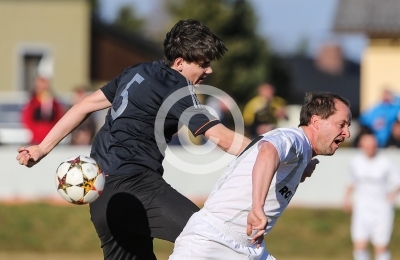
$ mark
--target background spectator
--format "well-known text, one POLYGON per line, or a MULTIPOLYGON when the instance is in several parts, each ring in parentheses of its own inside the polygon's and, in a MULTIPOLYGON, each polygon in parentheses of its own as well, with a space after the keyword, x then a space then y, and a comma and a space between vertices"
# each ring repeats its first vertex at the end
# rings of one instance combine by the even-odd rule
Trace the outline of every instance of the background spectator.
POLYGON ((400 121, 398 120, 396 120, 393 125, 392 128, 390 136, 386 144, 386 147, 389 147, 400 148, 400 121))
MULTIPOLYGON (((70 145, 88 145, 92 144, 93 139, 97 131, 97 126, 93 114, 91 114, 88 118, 71 133, 70 145)), ((85 87, 80 86, 76 88, 75 88, 73 93, 72 102, 74 104, 75 104, 82 100, 86 95, 87 91, 85 87)))
POLYGON ((272 84, 264 83, 258 87, 258 94, 253 98, 245 105, 243 116, 244 121, 246 128, 247 134, 252 138, 264 133, 268 132, 276 127, 279 120, 283 119, 287 119, 286 105, 286 101, 282 98, 275 95, 275 88, 272 84))
POLYGON ((380 147, 385 147, 386 144, 390 136, 391 130, 394 123, 397 119, 399 115, 400 109, 400 99, 393 94, 390 90, 386 89, 383 92, 381 102, 369 110, 364 112, 360 116, 359 121, 361 125, 370 128, 373 132, 377 139, 378 145, 380 147))
POLYGON ((358 147, 358 144, 361 137, 366 134, 374 134, 372 130, 370 128, 363 125, 360 125, 360 126, 357 133, 356 134, 354 140, 352 142, 352 147, 358 147))
POLYGON ((36 144, 40 143, 55 124, 62 116, 64 113, 64 108, 62 104, 56 99, 50 89, 50 82, 48 78, 42 77, 37 77, 34 82, 31 98, 29 100, 22 110, 21 120, 25 127, 30 130, 32 134, 32 138, 30 141, 31 144, 36 144))

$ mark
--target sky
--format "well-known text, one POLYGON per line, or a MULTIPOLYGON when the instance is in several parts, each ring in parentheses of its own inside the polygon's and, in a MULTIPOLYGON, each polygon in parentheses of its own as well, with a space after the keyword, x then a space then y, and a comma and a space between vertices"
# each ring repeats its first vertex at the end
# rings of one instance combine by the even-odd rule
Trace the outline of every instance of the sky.
MULTIPOLYGON (((332 33, 334 18, 339 0, 248 0, 254 6, 259 22, 258 27, 258 31, 260 35, 268 39, 272 49, 277 52, 283 54, 293 53, 301 40, 307 39, 309 46, 309 55, 312 56, 323 42, 329 40, 333 40, 341 44, 346 57, 354 61, 359 62, 362 53, 367 43, 366 36, 358 34, 344 34, 338 35, 332 33)), ((147 17, 154 17, 150 21, 150 26, 155 26, 163 22, 162 9, 159 3, 164 0, 99 0, 100 4, 100 15, 107 21, 112 21, 117 14, 120 7, 124 5, 133 5, 136 11, 138 16, 147 17)))

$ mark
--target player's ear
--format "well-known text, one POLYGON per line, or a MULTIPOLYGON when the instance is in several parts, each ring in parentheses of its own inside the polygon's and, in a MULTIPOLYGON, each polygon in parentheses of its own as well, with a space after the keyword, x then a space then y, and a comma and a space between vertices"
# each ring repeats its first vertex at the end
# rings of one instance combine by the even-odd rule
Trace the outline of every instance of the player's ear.
POLYGON ((310 126, 311 124, 315 129, 319 130, 321 120, 320 116, 316 115, 312 115, 310 122, 310 126))
POLYGON ((173 64, 173 68, 174 68, 180 72, 182 72, 183 69, 184 59, 180 57, 179 57, 175 59, 173 64))

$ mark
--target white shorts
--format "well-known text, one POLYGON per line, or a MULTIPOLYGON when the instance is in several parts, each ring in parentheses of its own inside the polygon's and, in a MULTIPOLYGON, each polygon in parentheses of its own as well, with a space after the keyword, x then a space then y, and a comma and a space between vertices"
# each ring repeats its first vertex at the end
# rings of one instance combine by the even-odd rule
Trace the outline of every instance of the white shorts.
POLYGON ((352 216, 351 231, 351 235, 353 242, 359 242, 363 241, 368 242, 370 241, 374 246, 386 246, 390 241, 391 236, 393 229, 394 213, 394 209, 389 205, 379 205, 375 206, 371 205, 360 206, 356 205, 353 212, 352 216))
POLYGON ((224 260, 275 260, 275 258, 266 251, 264 241, 258 249, 255 245, 250 245, 250 241, 247 236, 242 235, 232 230, 228 224, 223 223, 223 221, 215 217, 205 209, 202 209, 190 218, 186 226, 175 242, 173 253, 169 258, 169 260, 224 260))

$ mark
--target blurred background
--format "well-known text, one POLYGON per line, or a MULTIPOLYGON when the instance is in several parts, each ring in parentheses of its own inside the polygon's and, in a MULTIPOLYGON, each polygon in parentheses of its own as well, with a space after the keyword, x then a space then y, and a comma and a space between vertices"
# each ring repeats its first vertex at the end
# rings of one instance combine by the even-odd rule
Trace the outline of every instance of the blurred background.
MULTIPOLYGON (((311 231, 304 230, 310 240, 292 240, 281 235, 293 232, 273 230, 271 252, 277 247, 278 256, 288 259, 312 259, 351 259, 351 245, 349 229, 350 216, 340 210, 349 175, 349 160, 358 152, 357 143, 359 135, 371 131, 377 138, 380 151, 392 159, 399 168, 400 126, 400 0, 363 1, 351 0, 155 0, 0 0, 0 163, 3 167, 0 194, 3 210, 0 216, 0 224, 11 228, 0 233, 0 259, 26 259, 24 253, 14 253, 26 249, 28 258, 51 259, 69 256, 70 252, 79 252, 73 259, 94 257, 102 258, 94 231, 91 226, 86 207, 66 207, 56 192, 53 180, 55 169, 62 160, 76 154, 89 154, 92 138, 104 121, 105 110, 94 114, 36 167, 29 169, 19 166, 15 160, 17 146, 38 143, 68 108, 85 95, 95 91, 120 73, 123 68, 139 63, 163 59, 162 42, 166 33, 178 20, 190 18, 200 20, 222 39, 229 50, 222 60, 212 64, 214 73, 203 83, 220 88, 235 100, 243 114, 246 135, 250 137, 280 126, 297 126, 299 110, 306 92, 325 91, 336 93, 350 100, 353 117, 350 138, 335 156, 321 159, 317 174, 301 187, 294 198, 285 223, 293 223, 295 229, 305 226, 311 231), (45 236, 46 224, 50 225, 49 233, 77 236, 68 229, 57 231, 57 222, 42 216, 45 211, 47 216, 60 217, 75 228, 91 234, 86 240, 70 243, 45 236), (311 250, 300 250, 314 241, 322 241, 338 230, 343 231, 311 250), (68 218, 69 214, 82 214, 83 228, 68 218), (20 244, 12 236, 25 237, 20 244), (286 248, 278 249, 284 241, 289 241, 286 248), (7 212, 15 212, 21 216, 17 218, 7 212), (297 253, 301 258, 293 258, 297 253)), ((165 162, 165 178, 179 191, 201 205, 226 164, 208 174, 191 174, 189 169, 175 167, 179 162, 171 159, 165 162)), ((228 127, 233 127, 228 103, 202 96, 202 101, 210 107, 228 127)), ((175 140, 167 154, 172 152, 184 161, 194 160, 180 145, 189 140, 175 140)), ((168 255, 171 245, 157 244, 162 256, 168 255)), ((217 150, 210 154, 201 156, 205 163, 220 155, 217 150)), ((198 144, 204 141, 188 136, 192 141, 198 144)), ((396 225, 394 236, 399 239, 399 230, 396 225)), ((393 252, 394 258, 400 259, 400 253, 393 252)), ((302 233, 295 233, 300 239, 302 233)))

